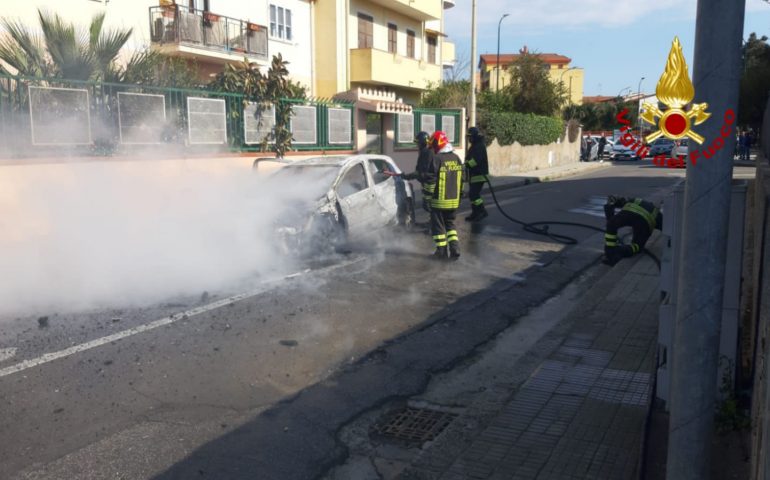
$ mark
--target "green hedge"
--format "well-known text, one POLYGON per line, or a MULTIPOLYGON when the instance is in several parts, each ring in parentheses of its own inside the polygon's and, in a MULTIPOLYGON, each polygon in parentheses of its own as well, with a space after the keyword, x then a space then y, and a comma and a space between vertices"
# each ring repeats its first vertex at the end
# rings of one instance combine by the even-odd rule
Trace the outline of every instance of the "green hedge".
POLYGON ((510 145, 517 141, 522 145, 543 145, 553 143, 562 136, 564 131, 564 122, 557 118, 512 112, 510 113, 488 113, 480 116, 480 125, 489 142, 497 138, 499 145, 510 145))

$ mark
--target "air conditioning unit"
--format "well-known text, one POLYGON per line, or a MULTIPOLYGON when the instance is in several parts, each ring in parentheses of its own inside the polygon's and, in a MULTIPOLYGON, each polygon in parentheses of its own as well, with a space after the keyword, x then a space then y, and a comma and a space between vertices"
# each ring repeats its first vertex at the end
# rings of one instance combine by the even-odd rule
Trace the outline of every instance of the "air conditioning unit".
MULTIPOLYGON (((678 285, 678 269, 683 247, 681 240, 684 217, 683 212, 685 186, 679 184, 664 201, 663 227, 664 249, 661 261, 661 280, 660 287, 662 300, 659 312, 658 355, 656 397, 664 403, 668 411, 672 385, 672 362, 675 347, 674 343, 675 323, 679 288, 693 288, 698 283, 694 279, 691 285, 682 286, 678 285)), ((719 370, 714 374, 718 392, 723 383, 723 376, 728 373, 735 382, 738 359, 740 291, 743 256, 744 222, 747 181, 733 181, 730 209, 727 252, 723 298, 721 333, 719 355, 720 361, 719 370)))

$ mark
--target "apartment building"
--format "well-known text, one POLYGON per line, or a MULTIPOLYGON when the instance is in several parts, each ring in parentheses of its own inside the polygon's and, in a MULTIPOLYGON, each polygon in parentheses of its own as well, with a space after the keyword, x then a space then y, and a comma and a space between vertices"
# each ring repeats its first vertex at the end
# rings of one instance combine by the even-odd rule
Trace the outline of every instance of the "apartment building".
POLYGON ((441 83, 443 67, 452 65, 455 58, 454 45, 447 40, 443 27, 443 9, 454 7, 454 1, 444 0, 316 0, 314 8, 314 38, 316 70, 315 81, 317 95, 327 97, 356 88, 375 89, 391 92, 408 103, 416 102, 428 85, 441 83))
POLYGON ((141 50, 149 46, 171 56, 176 56, 194 61, 204 81, 221 71, 226 63, 241 62, 244 58, 264 66, 268 65, 273 55, 280 53, 290 64, 289 69, 291 78, 305 85, 312 94, 313 61, 311 11, 313 2, 308 0, 151 0, 111 1, 87 0, 31 0, 4 2, 0 16, 19 19, 30 26, 38 26, 38 8, 58 14, 69 21, 86 26, 91 16, 98 12, 106 12, 105 28, 133 28, 133 34, 126 50, 141 50))
MULTIPOLYGON (((538 53, 536 54, 547 66, 550 79, 554 83, 563 85, 568 93, 568 102, 575 104, 582 104, 583 98, 584 70, 578 67, 571 67, 571 58, 555 53, 538 53)), ((503 88, 511 83, 511 77, 508 67, 518 58, 521 53, 528 53, 526 45, 518 54, 501 53, 499 57, 495 54, 489 54, 481 55, 479 64, 480 74, 480 85, 482 90, 491 90, 496 91, 503 88)))

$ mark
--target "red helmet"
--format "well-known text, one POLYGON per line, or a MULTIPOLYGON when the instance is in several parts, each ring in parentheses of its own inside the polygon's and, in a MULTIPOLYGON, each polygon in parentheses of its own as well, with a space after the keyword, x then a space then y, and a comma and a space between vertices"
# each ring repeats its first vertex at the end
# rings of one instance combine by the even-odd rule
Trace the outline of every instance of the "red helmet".
POLYGON ((442 149, 449 143, 447 136, 443 131, 435 131, 431 138, 431 145, 434 151, 437 153, 442 149))

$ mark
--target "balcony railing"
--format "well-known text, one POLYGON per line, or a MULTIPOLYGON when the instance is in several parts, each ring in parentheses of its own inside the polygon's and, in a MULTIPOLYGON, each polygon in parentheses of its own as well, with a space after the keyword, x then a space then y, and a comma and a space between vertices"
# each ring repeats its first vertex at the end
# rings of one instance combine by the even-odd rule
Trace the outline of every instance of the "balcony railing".
POLYGON ((192 9, 181 5, 155 6, 149 8, 150 17, 151 39, 153 43, 162 44, 180 44, 209 49, 215 51, 236 55, 241 54, 264 60, 268 59, 268 29, 264 26, 204 11, 192 9))

